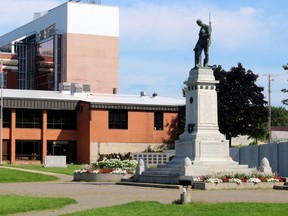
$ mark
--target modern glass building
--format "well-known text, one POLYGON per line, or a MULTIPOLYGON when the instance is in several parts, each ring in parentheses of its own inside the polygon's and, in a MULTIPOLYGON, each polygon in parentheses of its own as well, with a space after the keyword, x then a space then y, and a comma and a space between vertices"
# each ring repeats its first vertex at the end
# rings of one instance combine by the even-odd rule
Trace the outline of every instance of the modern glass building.
POLYGON ((60 82, 64 82, 89 84, 92 92, 111 93, 118 88, 118 58, 119 24, 119 9, 116 7, 105 6, 95 3, 95 1, 89 2, 67 2, 44 13, 34 13, 34 20, 4 35, 0 36, 0 61, 4 66, 5 76, 9 77, 9 88, 37 90, 58 90, 60 82), (12 72, 8 67, 11 63, 9 60, 14 61, 14 67, 12 72))

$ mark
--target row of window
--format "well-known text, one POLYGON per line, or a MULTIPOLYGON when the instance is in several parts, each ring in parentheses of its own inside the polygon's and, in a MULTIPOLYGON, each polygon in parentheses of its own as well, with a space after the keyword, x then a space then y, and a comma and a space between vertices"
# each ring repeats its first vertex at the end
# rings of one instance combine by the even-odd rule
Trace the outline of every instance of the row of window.
MULTIPOLYGON (((75 111, 63 110, 48 110, 47 113, 47 128, 50 129, 70 129, 74 130, 77 128, 76 113, 75 111)), ((42 110, 26 109, 17 109, 16 112, 16 128, 41 128, 42 126, 42 110)), ((4 108, 3 111, 3 127, 10 127, 11 111, 11 109, 8 109, 4 108)))
MULTIPOLYGON (((47 110, 47 129, 69 129, 73 130, 77 129, 76 113, 75 111, 61 110, 47 110)), ((16 128, 42 128, 42 110, 22 109, 16 109, 16 128)), ((109 110, 108 127, 110 129, 128 129, 128 110, 117 109, 109 110)), ((154 130, 163 130, 163 111, 155 111, 154 114, 154 130)), ((3 108, 3 127, 10 127, 10 123, 11 109, 3 108)))
MULTIPOLYGON (((114 110, 109 110, 109 129, 128 129, 128 110, 125 110, 118 109, 114 110)), ((155 112, 154 113, 154 129, 157 130, 163 130, 163 112, 161 111, 157 111, 155 112)))

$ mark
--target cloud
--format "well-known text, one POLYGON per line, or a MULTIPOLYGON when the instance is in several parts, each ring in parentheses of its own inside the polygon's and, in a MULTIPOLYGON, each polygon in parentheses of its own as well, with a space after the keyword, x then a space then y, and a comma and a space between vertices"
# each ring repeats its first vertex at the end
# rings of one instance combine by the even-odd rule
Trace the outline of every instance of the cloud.
POLYGON ((146 4, 138 4, 128 8, 122 8, 120 11, 120 36, 124 38, 133 42, 133 46, 142 47, 141 45, 154 49, 167 49, 175 48, 180 45, 181 46, 185 45, 187 41, 191 40, 192 31, 191 26, 191 20, 193 20, 193 15, 186 10, 175 5, 168 5, 146 4), (180 42, 184 42, 184 44, 180 42))
POLYGON ((267 20, 263 18, 261 10, 251 7, 242 7, 231 10, 227 10, 211 5, 205 5, 205 7, 201 4, 174 4, 168 3, 164 5, 153 3, 142 3, 126 7, 121 8, 120 13, 120 34, 125 40, 129 41, 128 46, 147 48, 155 50, 165 50, 181 48, 191 44, 195 44, 197 40, 197 33, 199 29, 195 22, 199 18, 208 24, 208 14, 212 11, 212 41, 223 48, 233 50, 237 49, 245 44, 252 44, 264 39, 269 32, 267 30, 267 20), (258 36, 261 31, 261 37, 258 36))

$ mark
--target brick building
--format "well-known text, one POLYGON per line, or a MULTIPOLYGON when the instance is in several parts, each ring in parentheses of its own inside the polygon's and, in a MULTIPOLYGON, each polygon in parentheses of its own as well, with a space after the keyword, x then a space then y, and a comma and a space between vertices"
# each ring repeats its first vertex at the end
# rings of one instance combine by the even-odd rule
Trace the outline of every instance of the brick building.
POLYGON ((34 14, 34 20, 0 37, 0 62, 3 66, 4 87, 3 94, 3 133, 2 158, 13 163, 43 163, 45 155, 67 155, 67 162, 88 163, 97 158, 98 154, 137 152, 162 145, 169 137, 170 126, 173 119, 177 118, 178 108, 184 104, 184 100, 144 95, 118 95, 119 81, 118 63, 119 59, 119 8, 97 4, 93 1, 84 2, 78 1, 74 2, 68 1, 46 12, 34 14), (69 83, 82 83, 82 85, 69 83))
POLYGON ((184 100, 161 97, 157 96, 137 95, 106 94, 85 92, 57 91, 14 90, 5 89, 3 91, 4 104, 3 115, 3 161, 8 160, 14 163, 42 163, 44 159, 45 155, 67 155, 67 162, 88 163, 97 158, 98 154, 116 153, 139 152, 143 151, 148 148, 155 148, 163 144, 164 139, 169 139, 169 132, 172 120, 177 117, 179 107, 184 105, 184 100))

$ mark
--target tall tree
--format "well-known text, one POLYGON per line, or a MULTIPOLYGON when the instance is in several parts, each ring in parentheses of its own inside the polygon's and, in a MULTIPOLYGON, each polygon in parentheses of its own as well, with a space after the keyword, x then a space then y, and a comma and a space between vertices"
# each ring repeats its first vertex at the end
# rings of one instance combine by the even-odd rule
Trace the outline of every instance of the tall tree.
MULTIPOLYGON (((285 99, 281 101, 284 105, 288 105, 288 98, 286 99, 285 99)), ((287 93, 288 93, 288 89, 286 88, 285 88, 281 90, 282 92, 287 93)), ((288 63, 287 65, 283 65, 284 70, 288 70, 288 63)))
POLYGON ((280 126, 287 127, 288 125, 288 110, 287 110, 283 107, 274 107, 273 105, 271 111, 272 126, 280 126))
POLYGON ((257 138, 264 137, 268 130, 263 126, 268 120, 268 111, 264 104, 268 104, 264 99, 263 90, 265 89, 256 85, 257 76, 250 70, 246 70, 239 62, 237 67, 233 67, 227 72, 220 66, 214 68, 214 77, 220 82, 217 86, 218 98, 218 120, 220 132, 226 135, 226 139, 228 139, 231 147, 231 138, 240 135, 249 135, 250 137, 257 138))

